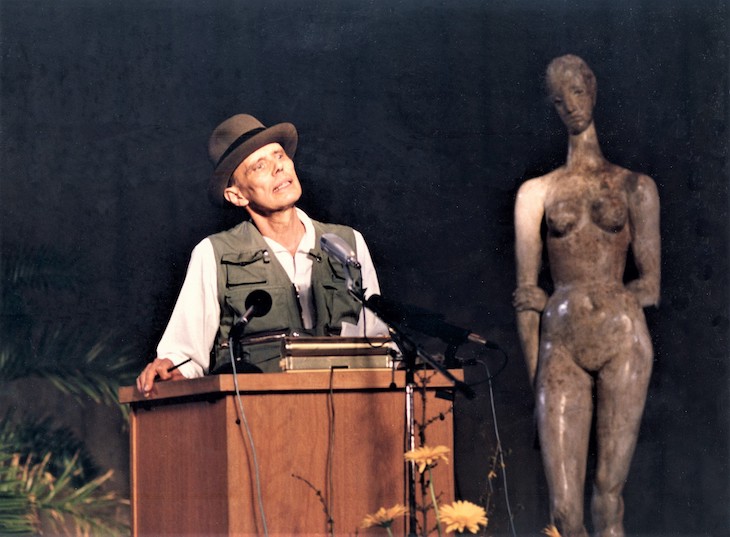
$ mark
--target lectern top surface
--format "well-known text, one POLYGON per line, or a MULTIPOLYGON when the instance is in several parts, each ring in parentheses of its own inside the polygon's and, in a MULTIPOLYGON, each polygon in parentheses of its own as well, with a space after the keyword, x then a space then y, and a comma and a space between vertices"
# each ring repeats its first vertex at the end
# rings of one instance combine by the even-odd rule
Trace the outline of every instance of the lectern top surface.
MULTIPOLYGON (((242 393, 251 393, 297 391, 359 390, 374 390, 379 391, 404 389, 406 381, 405 372, 386 369, 333 369, 312 371, 306 370, 277 373, 251 374, 241 374, 237 377, 239 389, 242 393)), ((119 401, 124 404, 196 396, 219 393, 225 394, 234 393, 235 389, 233 375, 212 375, 200 378, 176 381, 158 382, 155 387, 156 393, 148 399, 137 391, 136 386, 124 386, 119 389, 119 401)), ((417 373, 416 380, 417 385, 426 385, 430 389, 442 389, 451 387, 451 381, 431 369, 417 373)), ((451 370, 450 373, 460 380, 464 377, 461 370, 451 370)))

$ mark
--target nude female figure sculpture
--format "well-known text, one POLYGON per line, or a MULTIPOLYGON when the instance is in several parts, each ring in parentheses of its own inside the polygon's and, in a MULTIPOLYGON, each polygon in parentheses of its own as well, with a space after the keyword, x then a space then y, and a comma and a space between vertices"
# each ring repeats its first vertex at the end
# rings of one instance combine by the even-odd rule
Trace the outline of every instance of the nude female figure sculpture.
POLYGON ((587 64, 577 56, 567 55, 554 59, 547 68, 546 78, 550 97, 569 134, 567 161, 563 166, 541 177, 526 181, 519 189, 515 205, 517 283, 514 298, 520 341, 536 399, 536 414, 544 467, 549 488, 551 517, 563 537, 588 536, 583 521, 583 502, 590 429, 594 410, 596 415, 597 464, 591 504, 592 520, 597 536, 624 536, 622 492, 636 443, 652 367, 653 351, 642 308, 658 304, 660 281, 659 197, 653 179, 607 162, 600 149, 593 120, 596 91, 596 79, 587 64), (537 284, 543 245, 540 228, 544 217, 546 225, 546 245, 554 291, 549 297, 537 284), (624 271, 630 246, 639 275, 636 279, 624 284, 624 271))

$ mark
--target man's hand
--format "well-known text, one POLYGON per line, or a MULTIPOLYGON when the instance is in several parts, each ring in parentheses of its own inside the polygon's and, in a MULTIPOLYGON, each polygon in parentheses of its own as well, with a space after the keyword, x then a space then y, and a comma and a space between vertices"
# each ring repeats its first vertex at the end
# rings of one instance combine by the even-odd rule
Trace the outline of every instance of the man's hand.
POLYGON ((164 358, 157 358, 146 366, 137 379, 137 390, 146 397, 150 397, 154 390, 154 383, 158 380, 164 381, 171 380, 181 380, 185 378, 179 370, 174 368, 174 364, 170 359, 164 358))

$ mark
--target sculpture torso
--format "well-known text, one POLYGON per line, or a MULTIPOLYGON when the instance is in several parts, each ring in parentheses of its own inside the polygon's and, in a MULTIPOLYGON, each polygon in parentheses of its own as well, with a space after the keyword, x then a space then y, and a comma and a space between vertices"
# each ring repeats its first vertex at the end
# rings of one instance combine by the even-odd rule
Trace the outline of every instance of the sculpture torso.
POLYGON ((544 310, 541 347, 561 347, 585 370, 595 372, 613 358, 625 356, 628 348, 638 343, 648 343, 643 313, 634 296, 625 289, 623 282, 626 256, 631 239, 627 190, 635 174, 611 164, 605 163, 597 169, 577 174, 562 168, 544 178, 548 181, 545 201, 546 241, 551 273, 555 289, 544 310))

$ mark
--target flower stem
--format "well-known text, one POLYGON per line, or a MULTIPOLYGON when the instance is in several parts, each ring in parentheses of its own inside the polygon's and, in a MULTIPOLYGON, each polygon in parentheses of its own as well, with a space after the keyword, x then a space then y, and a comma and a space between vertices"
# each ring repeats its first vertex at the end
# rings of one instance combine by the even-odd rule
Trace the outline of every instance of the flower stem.
POLYGON ((388 527, 386 527, 389 537, 393 537, 393 534, 391 529, 389 525, 388 527))
POLYGON ((428 470, 429 474, 429 487, 437 524, 437 528, 439 537, 441 537, 442 533, 440 520, 440 516, 437 502, 434 489, 432 473, 432 470, 429 466, 428 470))

